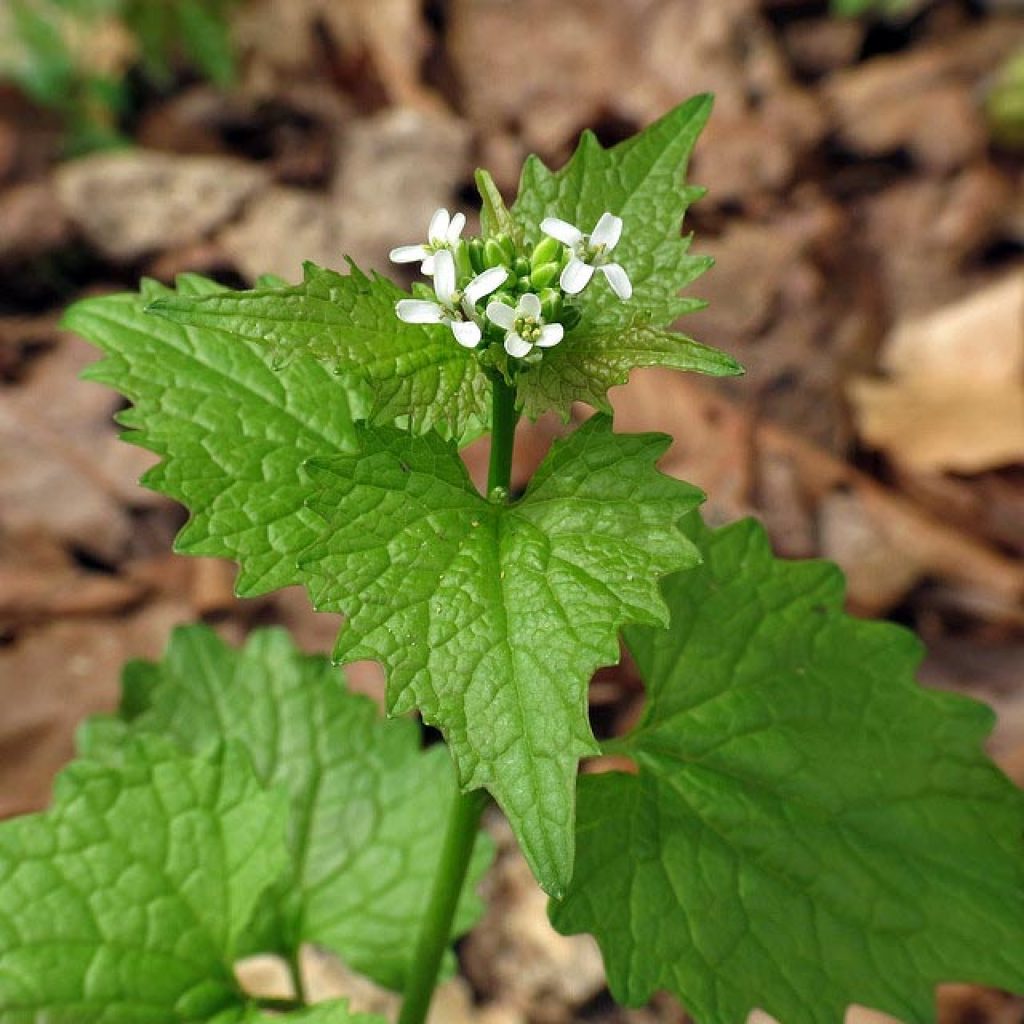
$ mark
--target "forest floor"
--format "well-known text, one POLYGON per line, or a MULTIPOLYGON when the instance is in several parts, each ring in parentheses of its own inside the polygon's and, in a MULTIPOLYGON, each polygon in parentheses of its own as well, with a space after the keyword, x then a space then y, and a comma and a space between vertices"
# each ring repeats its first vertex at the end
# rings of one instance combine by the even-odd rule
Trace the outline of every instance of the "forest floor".
MULTIPOLYGON (((896 21, 838 20, 813 0, 376 0, 251 0, 236 19, 241 81, 227 93, 183 76, 164 94, 139 85, 127 127, 136 148, 62 162, 60 124, 9 88, 0 88, 0 707, 0 816, 41 808, 83 716, 115 706, 123 661, 160 655, 173 625, 203 619, 236 640, 257 624, 285 623, 306 650, 328 651, 339 619, 311 612, 301 591, 241 602, 232 595, 233 566, 171 554, 184 511, 136 483, 153 458, 116 440, 116 395, 77 376, 98 354, 56 324, 72 300, 193 269, 241 287, 267 271, 295 281, 303 259, 341 268, 344 256, 385 271, 389 247, 418 239, 436 206, 473 208, 472 169, 487 166, 510 197, 527 152, 560 164, 586 126, 612 144, 695 92, 715 92, 715 112, 693 160, 691 180, 710 189, 688 216, 695 247, 717 263, 691 290, 710 304, 681 325, 688 333, 739 358, 748 374, 727 382, 643 370, 613 396, 620 430, 663 430, 676 438, 662 468, 705 489, 712 521, 760 516, 783 556, 832 558, 848 572, 850 610, 912 626, 926 645, 921 681, 988 700, 999 714, 990 750, 1011 777, 1024 779, 1024 160, 991 142, 982 99, 999 65, 1024 47, 1024 15, 948 0, 896 21)), ((443 1020, 493 1024, 682 1021, 670 1000, 630 1013, 611 1005, 593 944, 555 936, 525 866, 508 841, 488 883, 491 911, 460 951, 464 975, 445 990, 443 1020)), ((643 697, 629 664, 601 672, 592 687, 595 728, 607 735, 629 726, 643 697)), ((943 990, 939 1009, 945 1023, 1024 1021, 1024 1002, 962 986, 943 990)), ((563 425, 547 420, 521 426, 515 477, 521 485, 563 425)), ((356 685, 380 697, 376 667, 356 666, 356 685)), ((336 987, 338 968, 311 957, 313 974, 336 987)), ((466 457, 479 475, 486 451, 475 446, 466 457)))

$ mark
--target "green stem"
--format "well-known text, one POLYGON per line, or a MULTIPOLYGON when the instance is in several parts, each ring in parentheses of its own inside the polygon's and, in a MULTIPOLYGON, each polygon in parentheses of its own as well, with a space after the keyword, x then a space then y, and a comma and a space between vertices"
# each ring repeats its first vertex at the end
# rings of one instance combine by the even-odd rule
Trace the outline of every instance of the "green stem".
POLYGON ((422 1024, 426 1019, 444 953, 450 941, 454 916, 463 887, 477 836, 481 814, 486 804, 486 793, 480 789, 467 794, 457 793, 451 810, 442 854, 430 901, 417 944, 412 971, 406 985, 398 1024, 422 1024))
POLYGON ((288 966, 295 991, 298 1005, 303 1006, 309 1005, 303 977, 301 961, 301 945, 297 945, 288 958, 288 966))
MULTIPOLYGON (((476 790, 467 794, 456 793, 449 817, 441 858, 426 914, 418 940, 411 973, 406 986, 398 1024, 424 1024, 436 984, 441 961, 451 939, 453 920, 464 885, 487 797, 484 791, 476 790)), ((515 407, 516 390, 495 374, 492 378, 492 434, 488 481, 488 497, 497 487, 509 491, 515 428, 518 417, 515 407)))
POLYGON ((511 473, 515 431, 518 415, 515 408, 516 396, 515 387, 507 384, 499 374, 495 373, 492 377, 492 432, 487 491, 489 497, 495 488, 510 489, 511 473))

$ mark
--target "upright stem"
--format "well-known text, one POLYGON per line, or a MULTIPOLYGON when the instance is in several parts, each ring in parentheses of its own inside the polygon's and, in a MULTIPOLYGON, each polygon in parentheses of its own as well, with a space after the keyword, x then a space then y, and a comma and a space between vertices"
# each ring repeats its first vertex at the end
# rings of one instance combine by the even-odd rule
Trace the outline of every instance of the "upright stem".
MULTIPOLYGON (((450 812, 442 854, 429 904, 418 940, 412 970, 406 986, 398 1024, 424 1024, 435 987, 442 958, 451 938, 453 920, 464 885, 479 828, 480 818, 486 803, 486 794, 480 789, 467 794, 457 792, 450 812)), ((514 388, 496 374, 492 379, 492 434, 488 481, 488 496, 497 488, 509 490, 515 427, 517 419, 514 388)))
POLYGON ((500 487, 509 490, 510 484, 515 429, 518 418, 515 408, 516 394, 515 387, 507 384, 501 374, 495 373, 491 376, 492 384, 492 432, 487 490, 489 496, 495 487, 500 487))

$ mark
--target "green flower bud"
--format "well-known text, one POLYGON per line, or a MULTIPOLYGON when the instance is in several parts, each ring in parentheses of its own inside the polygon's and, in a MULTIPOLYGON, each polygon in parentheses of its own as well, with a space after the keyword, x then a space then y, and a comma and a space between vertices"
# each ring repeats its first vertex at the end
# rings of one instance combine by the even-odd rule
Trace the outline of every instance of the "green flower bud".
POLYGON ((487 268, 492 268, 505 265, 506 261, 506 255, 501 245, 493 238, 488 238, 484 244, 484 253, 483 257, 484 263, 487 268))
POLYGON ((494 236, 495 241, 500 245, 505 255, 507 262, 511 263, 515 257, 515 247, 511 237, 506 233, 502 232, 494 236))
POLYGON ((521 293, 531 290, 531 283, 528 275, 522 275, 517 280, 517 290, 521 293))
POLYGON ((484 256, 484 247, 482 239, 475 237, 468 241, 467 245, 470 262, 475 274, 481 273, 485 269, 484 256))
POLYGON ((460 241, 454 250, 454 259, 456 270, 457 278, 461 280, 474 277, 476 272, 472 264, 468 244, 464 241, 460 241))
POLYGON ((512 292, 507 290, 507 283, 501 290, 494 293, 487 298, 487 303, 494 302, 499 302, 514 307, 517 301, 517 296, 512 292))
POLYGON ((531 267, 536 268, 552 262, 560 263, 563 255, 563 247, 561 242, 551 236, 545 236, 534 248, 530 258, 531 267))
POLYGON ((512 266, 514 273, 519 277, 529 275, 530 271, 530 265, 528 260, 523 257, 518 257, 514 259, 512 266))
POLYGON ((542 307, 542 315, 545 321, 549 323, 560 321, 563 310, 563 299, 560 291, 553 288, 544 288, 539 295, 542 307))
POLYGON ((561 269, 560 263, 556 262, 548 262, 534 267, 530 275, 530 281, 535 288, 543 288, 549 285, 559 276, 561 269))

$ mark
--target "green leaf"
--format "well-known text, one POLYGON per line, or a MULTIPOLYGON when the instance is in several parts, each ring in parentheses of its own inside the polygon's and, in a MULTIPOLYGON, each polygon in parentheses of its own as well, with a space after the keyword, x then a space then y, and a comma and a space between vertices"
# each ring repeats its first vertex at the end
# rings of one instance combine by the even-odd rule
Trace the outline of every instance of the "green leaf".
POLYGON ((322 521, 303 505, 310 485, 303 464, 309 456, 355 450, 352 416, 361 414, 358 394, 309 356, 276 368, 267 348, 212 330, 194 330, 144 312, 147 305, 161 298, 187 300, 232 294, 211 282, 189 275, 179 280, 177 293, 148 281, 139 295, 124 294, 84 300, 66 312, 63 323, 102 348, 109 357, 88 370, 87 377, 116 387, 135 404, 119 418, 127 428, 125 439, 159 454, 163 461, 143 478, 144 484, 185 504, 194 514, 176 542, 178 552, 225 556, 243 562, 236 591, 248 597, 297 582, 294 554, 318 536, 322 521))
POLYGON ((510 213, 529 243, 536 242, 544 217, 558 217, 589 233, 606 210, 622 218, 625 226, 612 256, 626 269, 634 288, 628 303, 618 299, 599 273, 575 301, 583 320, 538 366, 521 375, 521 389, 527 411, 533 416, 554 405, 564 417, 575 399, 606 409, 605 392, 609 386, 625 382, 631 367, 661 365, 719 375, 740 373, 740 366, 728 356, 663 330, 683 314, 704 304, 678 294, 712 264, 710 259, 689 253, 690 237, 681 235, 681 225, 688 206, 704 192, 683 184, 691 152, 711 110, 711 96, 702 95, 682 104, 634 137, 606 150, 591 132, 585 132, 572 159, 559 171, 552 172, 534 155, 524 165, 517 199, 510 213))
POLYGON ((447 326, 408 324, 396 318, 395 304, 407 294, 380 275, 367 276, 353 264, 347 276, 306 264, 304 283, 290 288, 214 294, 206 296, 180 295, 162 298, 152 303, 151 310, 175 322, 216 330, 263 345, 283 360, 304 353, 366 382, 375 400, 369 415, 374 423, 390 425, 402 418, 418 433, 436 429, 461 441, 475 435, 490 413, 490 385, 474 353, 455 343, 447 326))
POLYGON ((513 237, 518 229, 514 223, 498 188, 489 172, 483 169, 477 169, 474 176, 478 192, 481 198, 481 225, 484 236, 490 236, 505 232, 513 237))
POLYGON ((263 792, 241 751, 227 747, 208 762, 183 758, 163 742, 154 740, 127 748, 119 766, 89 760, 76 762, 60 777, 52 810, 0 823, 0 1023, 5 1024, 83 1024, 121 1021, 135 1024, 239 1020, 246 1004, 232 972, 236 943, 261 893, 277 878, 285 862, 285 802, 279 795, 263 792))
POLYGON ((656 578, 693 563, 696 555, 675 528, 678 518, 699 503, 699 491, 655 473, 653 465, 669 441, 660 435, 617 436, 600 416, 552 450, 523 501, 509 507, 489 503, 476 492, 453 446, 432 433, 420 439, 389 427, 359 431, 360 455, 338 455, 352 435, 344 388, 330 388, 331 376, 307 356, 275 374, 259 344, 158 319, 147 320, 138 298, 123 296, 80 304, 68 316, 68 325, 103 345, 112 355, 94 375, 126 392, 137 405, 126 418, 136 440, 166 457, 146 482, 188 504, 194 517, 178 541, 179 551, 232 557, 243 563, 237 589, 246 595, 297 581, 306 584, 318 608, 344 611, 350 618, 335 653, 344 659, 375 658, 389 670, 389 709, 397 714, 417 706, 448 735, 463 789, 487 787, 504 807, 541 883, 551 892, 562 892, 571 872, 576 760, 595 749, 586 716, 586 685, 594 668, 618 660, 617 630, 623 623, 667 621, 656 578))
POLYGON ((178 0, 176 7, 176 35, 185 51, 199 70, 211 81, 222 88, 227 88, 233 83, 235 76, 235 62, 227 6, 223 3, 212 3, 208 0, 178 0))
POLYGON ((597 416, 552 449, 522 500, 511 506, 490 503, 478 495, 454 449, 435 435, 418 438, 390 429, 366 431, 363 456, 313 460, 309 468, 320 491, 310 505, 323 516, 327 527, 301 560, 315 605, 348 616, 334 654, 339 660, 377 659, 388 668, 388 701, 393 714, 419 707, 425 719, 445 731, 464 789, 487 787, 503 807, 541 884, 552 894, 563 891, 572 868, 575 779, 578 757, 596 752, 587 717, 587 683, 595 668, 619 660, 617 629, 626 622, 664 624, 667 616, 655 581, 663 573, 694 564, 695 554, 675 525, 702 498, 698 491, 653 470, 670 439, 662 435, 613 435, 609 419, 597 416))
POLYGON ((292 1024, 386 1024, 386 1019, 376 1014, 355 1014, 350 1011, 346 1001, 335 1000, 285 1014, 276 1013, 272 1015, 254 1009, 242 1024, 278 1024, 283 1020, 292 1024))
POLYGON ((692 527, 705 559, 702 568, 667 580, 663 589, 673 617, 670 631, 630 629, 626 638, 648 687, 648 708, 627 745, 640 773, 585 776, 580 782, 578 862, 568 899, 552 908, 553 921, 563 932, 594 931, 603 950, 612 990, 621 1001, 639 1005, 659 988, 674 991, 701 1024, 737 1024, 756 1006, 785 1023, 841 1021, 849 1003, 863 1004, 913 1022, 933 1019, 933 987, 940 982, 975 982, 1024 991, 1024 798, 983 754, 982 744, 994 720, 990 709, 963 698, 923 689, 912 678, 921 650, 912 635, 892 625, 859 621, 842 613, 843 581, 838 569, 822 563, 789 563, 773 558, 762 528, 750 521, 716 531, 692 527))
POLYGON ((734 375, 743 372, 739 364, 720 350, 704 345, 678 333, 636 322, 627 326, 599 327, 569 332, 561 344, 545 351, 543 360, 520 378, 525 414, 534 419, 549 409, 557 409, 564 418, 568 418, 573 402, 582 401, 604 411, 611 411, 606 392, 613 386, 626 383, 632 369, 644 366, 667 366, 679 370, 699 372, 716 376, 734 375))
MULTIPOLYGON (((124 673, 130 734, 151 733, 171 738, 182 748, 198 755, 228 740, 247 750, 261 783, 288 793, 290 868, 271 895, 259 936, 250 943, 252 952, 294 953, 304 941, 331 947, 353 968, 396 990, 404 986, 441 855, 445 816, 457 790, 450 757, 441 745, 422 751, 419 725, 409 719, 382 721, 372 700, 347 692, 340 673, 324 658, 300 655, 283 630, 253 632, 242 651, 232 649, 207 627, 188 627, 175 631, 164 659, 159 664, 133 663, 124 673)), ((471 928, 483 908, 473 892, 490 862, 491 846, 481 837, 454 928, 456 937, 471 928)), ((81 738, 86 750, 97 753, 119 743, 108 721, 93 720, 81 738)))

